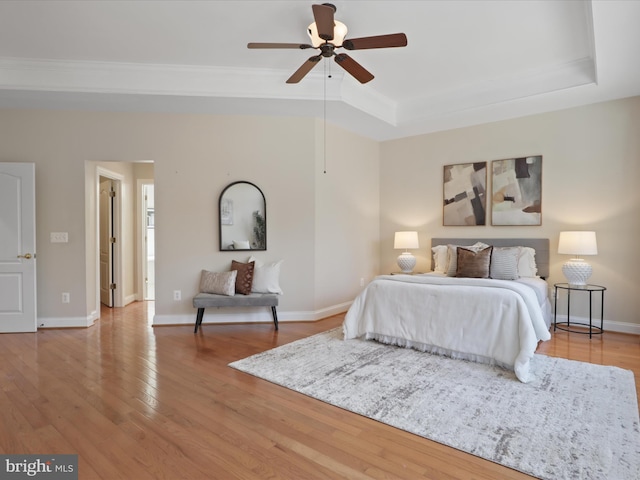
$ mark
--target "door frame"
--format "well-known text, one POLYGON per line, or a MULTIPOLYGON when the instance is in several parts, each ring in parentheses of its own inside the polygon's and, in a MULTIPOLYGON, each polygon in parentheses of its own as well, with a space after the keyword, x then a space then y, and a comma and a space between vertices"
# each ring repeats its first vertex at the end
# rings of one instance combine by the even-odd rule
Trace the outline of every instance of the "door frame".
POLYGON ((136 183, 138 212, 138 233, 137 237, 138 265, 138 270, 140 273, 138 280, 138 287, 137 291, 139 292, 138 299, 142 301, 146 300, 145 295, 146 290, 145 279, 148 275, 147 268, 147 260, 145 244, 146 228, 146 215, 147 213, 145 209, 146 203, 144 199, 144 185, 154 185, 154 179, 137 179, 136 183))
POLYGON ((100 177, 109 178, 113 183, 113 187, 115 194, 112 211, 113 223, 113 235, 116 239, 113 251, 113 281, 117 286, 113 294, 113 307, 122 307, 125 305, 124 300, 124 290, 122 282, 123 278, 122 271, 122 224, 122 184, 125 176, 109 170, 97 165, 95 182, 96 186, 96 209, 95 213, 96 223, 96 243, 95 247, 96 257, 96 304, 98 308, 98 317, 101 303, 100 294, 100 208, 99 202, 100 194, 100 177))

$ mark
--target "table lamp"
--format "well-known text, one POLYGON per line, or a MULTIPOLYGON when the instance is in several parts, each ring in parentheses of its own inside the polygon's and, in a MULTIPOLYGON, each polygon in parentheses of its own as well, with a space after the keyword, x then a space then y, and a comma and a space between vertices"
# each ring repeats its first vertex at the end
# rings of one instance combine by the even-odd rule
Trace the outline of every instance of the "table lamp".
POLYGON ((567 279, 570 286, 585 286, 592 273, 592 267, 579 256, 585 255, 597 255, 597 249, 596 234, 592 231, 566 231, 560 233, 558 248, 558 254, 567 254, 576 256, 563 264, 562 270, 567 279))
POLYGON ((395 233, 394 244, 394 249, 403 249, 406 251, 398 256, 397 263, 403 273, 411 273, 416 264, 416 259, 407 249, 415 249, 419 248, 418 233, 414 231, 402 231, 395 233))

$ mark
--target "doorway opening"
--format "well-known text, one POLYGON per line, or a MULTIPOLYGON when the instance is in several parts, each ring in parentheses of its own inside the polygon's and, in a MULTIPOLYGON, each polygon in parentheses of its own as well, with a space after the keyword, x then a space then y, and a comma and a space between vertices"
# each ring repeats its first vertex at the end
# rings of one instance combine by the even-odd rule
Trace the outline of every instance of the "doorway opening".
POLYGON ((155 300, 155 219, 154 196, 154 184, 147 181, 140 181, 140 188, 142 199, 141 203, 142 207, 142 220, 140 224, 143 230, 141 233, 142 243, 142 283, 143 300, 155 300))
POLYGON ((120 307, 124 305, 122 293, 121 256, 121 246, 119 242, 121 227, 120 223, 121 213, 120 195, 122 176, 98 167, 98 233, 99 255, 99 298, 101 303, 109 307, 120 307))

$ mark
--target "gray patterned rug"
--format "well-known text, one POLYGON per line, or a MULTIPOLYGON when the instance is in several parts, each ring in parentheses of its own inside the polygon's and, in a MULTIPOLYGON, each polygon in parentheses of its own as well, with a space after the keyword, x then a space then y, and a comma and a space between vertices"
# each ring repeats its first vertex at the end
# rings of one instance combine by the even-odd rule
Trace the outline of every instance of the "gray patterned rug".
POLYGON ((363 340, 342 341, 341 327, 231 363, 231 367, 331 404, 542 479, 596 479, 619 480, 640 478, 640 435, 637 398, 633 373, 623 369, 536 355, 533 367, 537 379, 527 384, 520 383, 513 373, 500 368, 452 359, 363 340))

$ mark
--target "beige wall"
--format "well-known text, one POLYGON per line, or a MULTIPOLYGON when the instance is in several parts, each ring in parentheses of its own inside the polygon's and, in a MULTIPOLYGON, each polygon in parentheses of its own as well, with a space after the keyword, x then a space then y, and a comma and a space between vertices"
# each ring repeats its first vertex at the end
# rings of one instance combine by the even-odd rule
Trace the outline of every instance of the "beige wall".
MULTIPOLYGON (((560 268, 566 258, 553 253, 561 229, 593 229, 598 233, 599 255, 588 259, 595 269, 591 282, 606 285, 605 316, 610 328, 640 332, 638 288, 640 284, 639 261, 635 240, 640 232, 640 134, 640 97, 432 134, 380 143, 328 126, 326 157, 324 150, 324 129, 320 120, 196 115, 0 110, 0 161, 20 161, 36 163, 37 210, 38 296, 39 322, 49 326, 90 324, 99 311, 96 301, 96 166, 108 162, 154 161, 154 168, 120 166, 128 178, 148 178, 153 171, 156 195, 156 323, 193 323, 190 296, 196 292, 200 269, 227 270, 232 259, 244 261, 248 255, 218 251, 217 204, 219 194, 230 181, 247 180, 260 186, 267 198, 268 250, 255 255, 263 261, 283 260, 281 282, 284 292, 279 309, 281 320, 311 320, 343 310, 373 275, 396 270, 393 231, 410 228, 419 230, 422 247, 418 253, 418 270, 429 269, 429 240, 435 236, 549 237, 552 245, 551 283, 563 280, 560 268), (494 160, 532 154, 543 154, 543 225, 538 227, 442 227, 442 165, 494 160), (50 244, 49 232, 69 231, 69 244, 50 244), (71 293, 71 304, 61 304, 62 291, 71 293), (173 301, 173 290, 182 290, 183 301, 173 301)), ((206 321, 237 321, 231 312, 208 313, 206 321)), ((127 280, 127 294, 138 294, 135 270, 127 280)), ((240 318, 270 321, 268 312, 251 312, 240 318)))
MULTIPOLYGON (((605 319, 609 328, 640 333, 640 251, 636 246, 640 231, 640 97, 622 100, 387 142, 381 144, 381 210, 380 251, 382 272, 397 269, 395 259, 398 253, 393 250, 393 235, 396 230, 415 229, 419 231, 421 248, 418 254, 417 270, 428 270, 430 266, 429 249, 431 237, 549 237, 552 252, 550 283, 565 281, 560 268, 569 257, 555 254, 559 233, 563 230, 596 230, 599 255, 586 258, 595 270, 589 282, 606 286, 605 319), (542 226, 506 227, 442 227, 443 165, 519 157, 529 155, 543 155, 542 226)), ((587 316, 586 301, 575 305, 575 315, 587 316)), ((561 299, 558 313, 566 311, 561 299)))
MULTIPOLYGON (((378 143, 333 128, 336 143, 330 170, 325 176, 320 168, 318 144, 324 142, 315 119, 300 119, 196 115, 0 110, 0 161, 35 162, 37 195, 38 310, 39 322, 49 326, 88 325, 99 310, 96 300, 96 167, 104 162, 130 162, 153 161, 156 201, 156 323, 193 323, 195 317, 190 297, 197 291, 200 269, 227 270, 232 259, 246 261, 248 254, 218 251, 217 209, 218 195, 229 182, 248 179, 262 188, 267 200, 268 251, 255 253, 263 261, 282 260, 281 284, 284 291, 279 310, 281 320, 315 319, 342 309, 360 291, 359 278, 377 272, 378 252, 370 247, 377 243, 379 228, 378 143), (48 234, 53 231, 69 231, 69 244, 50 244, 48 234), (62 291, 71 293, 71 304, 61 304, 62 291), (327 249, 324 241, 338 242, 341 250, 327 249), (173 301, 173 290, 182 290, 182 301, 173 301), (358 230, 358 236, 340 231, 345 227, 358 230), (367 204, 368 215, 361 216, 362 202, 367 204), (364 252, 351 257, 351 252, 364 252)), ((206 316, 205 321, 234 321, 237 317, 222 311, 206 316)), ((145 178, 149 172, 129 172, 130 167, 122 166, 128 178, 145 178)), ((271 316, 265 311, 241 317, 269 321, 271 316)), ((137 283, 126 273, 127 285, 137 283)), ((127 184, 126 195, 132 195, 127 184)))
MULTIPOLYGON (((324 172, 326 164, 326 173, 319 173, 316 182, 315 235, 316 295, 316 308, 321 309, 328 305, 349 304, 362 288, 361 281, 366 285, 379 273, 379 248, 378 244, 380 203, 379 198, 379 144, 328 125, 326 134, 327 138, 326 163, 322 140, 317 144, 316 172, 324 172)), ((317 121, 317 138, 323 138, 322 122, 317 121)))

